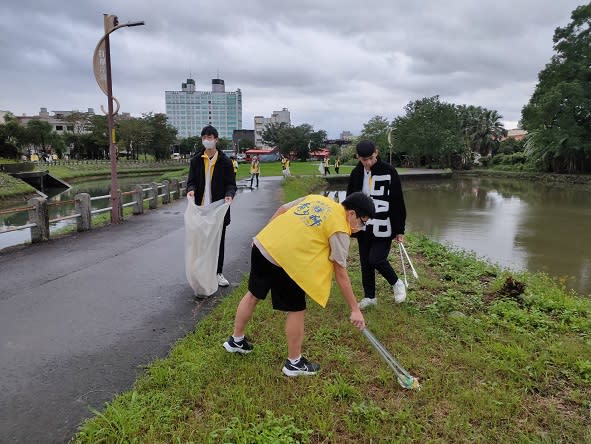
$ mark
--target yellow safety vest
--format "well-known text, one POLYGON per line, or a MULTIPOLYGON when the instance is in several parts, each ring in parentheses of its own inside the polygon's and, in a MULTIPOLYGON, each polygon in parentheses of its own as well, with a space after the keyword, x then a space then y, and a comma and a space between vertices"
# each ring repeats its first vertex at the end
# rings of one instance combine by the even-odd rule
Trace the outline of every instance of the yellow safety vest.
POLYGON ((309 195, 302 201, 274 219, 257 234, 256 238, 262 245, 268 253, 305 292, 315 301, 324 308, 329 298, 334 268, 329 258, 330 254, 329 237, 338 231, 351 235, 350 227, 346 219, 345 208, 340 204, 326 197, 318 195, 309 195))

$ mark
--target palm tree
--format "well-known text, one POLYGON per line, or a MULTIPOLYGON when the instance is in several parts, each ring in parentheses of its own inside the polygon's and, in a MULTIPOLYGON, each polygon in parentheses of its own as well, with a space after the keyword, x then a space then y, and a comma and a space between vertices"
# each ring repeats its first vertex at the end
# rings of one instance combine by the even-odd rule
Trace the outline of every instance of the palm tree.
POLYGON ((482 155, 491 156, 497 151, 501 140, 508 133, 501 121, 502 117, 496 110, 487 110, 486 108, 462 105, 457 108, 462 122, 462 132, 466 145, 470 147, 472 151, 482 155))

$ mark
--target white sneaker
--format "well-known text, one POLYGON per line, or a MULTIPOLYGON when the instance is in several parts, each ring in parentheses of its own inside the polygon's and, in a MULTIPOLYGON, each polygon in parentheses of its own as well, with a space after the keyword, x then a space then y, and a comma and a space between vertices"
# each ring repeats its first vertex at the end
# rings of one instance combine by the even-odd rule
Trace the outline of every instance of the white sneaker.
POLYGON ((217 275, 218 285, 221 287, 228 287, 229 285, 229 281, 224 277, 222 273, 218 273, 217 275))
POLYGON ((401 303, 405 301, 406 297, 406 288, 403 282, 399 279, 393 286, 394 298, 396 303, 401 303))
POLYGON ((358 304, 359 309, 364 309, 368 307, 368 306, 373 306, 377 305, 377 298, 363 298, 358 304))

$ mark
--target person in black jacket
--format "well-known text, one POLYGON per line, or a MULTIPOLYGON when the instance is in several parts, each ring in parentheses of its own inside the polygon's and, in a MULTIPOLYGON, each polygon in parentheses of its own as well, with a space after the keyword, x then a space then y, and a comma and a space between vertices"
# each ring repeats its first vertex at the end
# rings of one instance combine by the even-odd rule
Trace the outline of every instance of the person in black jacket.
MULTIPOLYGON (((187 182, 187 197, 195 199, 195 205, 204 206, 216 201, 223 199, 227 202, 231 203, 237 191, 235 177, 231 160, 220 150, 216 148, 218 140, 218 131, 211 125, 202 128, 201 134, 204 150, 199 151, 190 161, 190 167, 187 182)), ((229 207, 224 219, 219 252, 217 270, 217 277, 219 286, 225 287, 229 286, 229 282, 223 275, 224 250, 226 226, 230 224, 230 209, 229 207)))
POLYGON ((397 171, 389 164, 381 160, 374 143, 368 140, 362 140, 356 146, 357 157, 359 162, 352 171, 349 180, 347 191, 347 195, 358 191, 362 191, 373 199, 376 210, 375 218, 371 219, 366 225, 366 229, 356 234, 358 241, 362 275, 362 283, 364 291, 364 298, 358 303, 361 309, 377 304, 377 299, 375 293, 375 269, 383 276, 393 288, 394 298, 397 303, 403 302, 406 297, 406 289, 403 282, 399 280, 388 260, 388 256, 393 238, 397 242, 403 242, 405 229, 406 211, 400 180, 397 171))

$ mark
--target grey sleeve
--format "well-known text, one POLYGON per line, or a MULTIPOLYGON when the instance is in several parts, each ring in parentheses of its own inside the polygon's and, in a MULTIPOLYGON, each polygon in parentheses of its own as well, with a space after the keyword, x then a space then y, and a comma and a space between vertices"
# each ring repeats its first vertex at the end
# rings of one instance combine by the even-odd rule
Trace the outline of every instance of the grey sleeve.
POLYGON ((350 238, 348 234, 341 232, 337 232, 329 237, 329 240, 331 251, 329 258, 330 260, 339 264, 345 269, 347 265, 347 259, 349 251, 350 243, 350 238))

